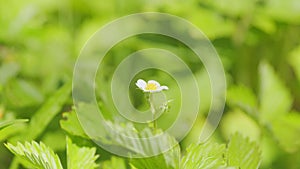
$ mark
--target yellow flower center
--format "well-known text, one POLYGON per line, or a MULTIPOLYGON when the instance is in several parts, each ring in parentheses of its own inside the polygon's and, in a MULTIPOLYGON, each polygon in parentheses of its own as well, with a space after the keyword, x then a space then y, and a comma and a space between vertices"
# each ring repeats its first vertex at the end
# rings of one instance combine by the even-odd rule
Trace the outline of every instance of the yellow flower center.
POLYGON ((148 90, 157 90, 157 85, 153 83, 148 83, 145 89, 148 90))

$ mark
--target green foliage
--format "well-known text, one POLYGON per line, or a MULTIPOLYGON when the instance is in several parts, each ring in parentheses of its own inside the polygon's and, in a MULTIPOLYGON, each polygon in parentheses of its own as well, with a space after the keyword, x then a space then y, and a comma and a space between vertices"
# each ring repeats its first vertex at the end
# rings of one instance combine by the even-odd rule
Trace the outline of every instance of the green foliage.
POLYGON ((289 92, 286 87, 275 73, 273 69, 270 65, 266 63, 262 63, 260 66, 260 106, 261 118, 264 120, 271 120, 280 116, 287 113, 290 110, 292 102, 292 98, 290 93, 289 92))
POLYGON ((272 129, 274 136, 279 143, 283 148, 289 152, 297 152, 300 148, 300 134, 299 136, 300 128, 300 117, 299 112, 292 112, 278 118, 272 122, 272 129))
POLYGON ((290 93, 287 88, 283 85, 281 81, 274 71, 270 66, 266 64, 261 64, 261 102, 260 111, 261 115, 260 119, 266 123, 267 127, 273 132, 274 136, 279 142, 279 143, 286 151, 290 151, 292 152, 296 151, 300 148, 298 140, 300 139, 299 134, 297 134, 300 130, 300 115, 299 113, 290 113, 291 106, 293 101, 290 93), (284 128, 281 126, 285 126, 284 128))
POLYGON ((258 169, 261 159, 260 155, 260 151, 258 147, 255 142, 250 142, 248 138, 244 138, 241 134, 235 133, 232 137, 229 142, 227 146, 223 144, 214 143, 211 141, 197 145, 190 145, 185 156, 181 160, 180 168, 188 168, 186 169, 195 168, 200 168, 198 169, 207 168, 215 169, 226 168, 237 168, 258 169))
POLYGON ((252 91, 248 88, 242 85, 238 86, 233 86, 228 90, 227 97, 227 103, 231 105, 233 107, 238 107, 253 116, 258 116, 257 111, 256 109, 258 105, 256 97, 252 91))
POLYGON ((0 83, 1 87, 3 85, 18 73, 19 69, 19 66, 15 63, 7 63, 9 64, 5 64, 0 67, 0 83))
MULTIPOLYGON (((175 138, 164 132, 159 129, 155 130, 151 128, 147 127, 139 131, 134 127, 132 123, 127 123, 123 124, 113 123, 109 121, 106 121, 107 126, 106 127, 106 140, 102 140, 107 144, 120 146, 129 150, 132 151, 132 156, 143 157, 151 156, 160 154, 160 152, 164 152, 172 147, 171 151, 169 151, 158 157, 158 159, 165 158, 162 161, 166 163, 165 165, 174 167, 178 164, 179 154, 179 150, 178 143, 175 138), (140 138, 138 139, 131 139, 133 138, 140 138), (144 138, 150 138, 148 139, 142 139, 144 138)), ((150 157, 149 160, 153 160, 150 157)))
POLYGON ((180 166, 180 168, 185 169, 195 168, 202 169, 210 168, 212 169, 216 169, 220 167, 225 165, 223 157, 225 150, 225 145, 222 144, 220 145, 216 143, 208 142, 203 144, 195 145, 190 145, 188 149, 187 148, 187 153, 182 159, 180 166))
POLYGON ((71 91, 71 82, 67 83, 62 87, 48 99, 46 103, 44 103, 42 107, 37 111, 31 119, 28 127, 27 130, 22 133, 22 135, 16 137, 15 140, 24 139, 24 138, 28 140, 34 139, 40 135, 42 133, 49 123, 54 117, 54 116, 58 114, 69 97, 69 95, 71 91))
POLYGON ((112 156, 110 160, 105 161, 101 163, 101 168, 104 169, 126 169, 126 167, 124 159, 112 156))
POLYGON ((1 129, 14 124, 19 123, 27 122, 29 120, 25 119, 16 119, 18 120, 14 120, 8 121, 0 122, 0 129, 1 129))
MULTIPOLYGON (((61 162, 57 154, 54 153, 53 150, 41 142, 40 144, 34 141, 30 142, 32 143, 26 142, 23 144, 19 143, 15 146, 9 143, 5 144, 8 149, 18 157, 22 159, 28 163, 24 163, 27 167, 39 169, 63 169, 61 162)), ((71 139, 67 138, 67 157, 68 155, 67 164, 67 168, 72 169, 94 169, 98 167, 98 166, 95 162, 99 156, 95 154, 96 152, 96 148, 79 147, 75 144, 72 143, 71 139)))
POLYGON ((254 142, 250 142, 248 138, 244 138, 241 134, 236 134, 234 135, 233 135, 228 145, 225 157, 226 157, 227 165, 229 166, 233 166, 239 168, 256 169, 259 167, 261 159, 260 151, 256 144, 254 142))
POLYGON ((232 134, 237 132, 242 134, 244 136, 251 138, 251 140, 260 141, 262 133, 260 125, 258 124, 254 118, 251 118, 254 116, 249 116, 249 113, 247 113, 237 108, 233 110, 229 112, 228 112, 224 115, 220 124, 220 128, 223 136, 228 139, 230 138, 232 134))
MULTIPOLYGON (((299 143, 300 135, 299 137, 300 125, 300 113, 292 110, 291 109, 293 102, 292 95, 286 85, 271 66, 264 61, 260 66, 260 83, 259 94, 260 98, 258 99, 251 93, 249 88, 237 86, 229 90, 227 102, 234 108, 238 107, 249 114, 252 119, 256 124, 249 126, 249 129, 243 127, 247 122, 246 120, 242 120, 240 125, 235 130, 243 133, 243 135, 254 135, 248 132, 253 130, 254 126, 258 126, 258 136, 252 137, 252 139, 258 140, 262 139, 267 140, 273 139, 284 151, 294 153, 299 151, 299 143), (251 103, 258 102, 257 104, 249 104, 251 103)), ((264 153, 263 162, 267 162, 276 158, 275 152, 279 151, 273 145, 272 150, 273 154, 264 153)), ((234 122, 233 119, 238 120, 236 114, 230 122, 227 120, 223 127, 227 127, 226 135, 228 135, 229 123, 239 124, 239 122, 234 122)), ((270 151, 267 144, 263 143, 263 151, 270 151)))
POLYGON ((23 159, 30 163, 32 168, 41 169, 62 169, 62 166, 59 157, 48 147, 42 143, 38 144, 37 142, 32 141, 31 143, 27 142, 24 144, 19 143, 15 146, 9 143, 5 146, 18 157, 23 159))
POLYGON ((295 6, 295 4, 298 2, 295 0, 289 0, 285 1, 277 0, 268 0, 266 4, 268 7, 266 12, 271 16, 274 18, 284 22, 288 22, 297 23, 299 24, 300 14, 299 10, 300 8, 299 6, 295 6))
POLYGON ((242 85, 240 86, 232 86, 228 91, 227 96, 228 102, 234 105, 236 105, 242 107, 248 108, 249 107, 256 107, 257 105, 257 101, 255 96, 253 92, 246 87, 242 85))
POLYGON ((69 111, 71 112, 66 112, 62 114, 63 118, 64 119, 60 120, 60 124, 61 128, 68 132, 69 133, 76 136, 80 136, 86 138, 88 138, 88 136, 87 136, 82 128, 78 119, 75 111, 69 111))
POLYGON ((155 169, 159 168, 170 169, 178 168, 180 155, 180 149, 178 145, 174 146, 174 147, 167 151, 155 156, 142 158, 135 158, 130 160, 130 164, 135 168, 140 169, 144 168, 151 169, 155 169))
POLYGON ((159 130, 154 130, 147 127, 141 131, 137 132, 139 131, 130 123, 122 125, 115 124, 108 121, 107 133, 108 133, 107 140, 105 140, 106 144, 116 145, 127 149, 133 152, 131 157, 139 157, 137 158, 130 159, 130 163, 137 168, 145 167, 150 169, 159 167, 170 168, 177 168, 179 163, 180 153, 180 149, 178 144, 176 140, 171 136, 159 130), (139 139, 131 139, 133 138, 141 138, 139 139), (143 138, 150 138, 148 139, 141 139, 143 138), (160 152, 165 152, 161 154, 160 152), (158 137, 158 139, 155 138, 158 137))
MULTIPOLYGON (((0 144, 3 145, 2 141, 8 142, 7 147, 17 156, 11 162, 11 156, 4 146, 0 147, 0 168, 18 169, 20 163, 29 168, 39 167, 40 164, 51 165, 51 158, 56 166, 57 155, 51 150, 57 151, 62 161, 63 165, 71 161, 72 165, 89 163, 91 167, 95 167, 96 151, 101 153, 99 168, 115 168, 122 169, 130 167, 134 169, 155 168, 195 168, 199 167, 207 168, 206 164, 221 169, 256 168, 261 160, 261 169, 300 168, 300 125, 300 46, 299 42, 300 32, 300 0, 278 0, 254 1, 250 0, 236 1, 232 0, 170 1, 126 1, 115 0, 100 4, 97 0, 46 1, 32 0, 28 1, 10 0, 0 2, 0 144), (169 38, 158 36, 138 36, 129 38, 121 42, 110 50, 99 68, 99 73, 105 76, 96 79, 96 94, 99 106, 105 118, 116 122, 108 122, 108 127, 103 129, 107 135, 103 141, 111 146, 122 147, 136 155, 158 152, 161 144, 179 144, 184 149, 188 148, 185 154, 176 146, 163 154, 145 158, 126 159, 104 151, 101 147, 86 148, 95 145, 82 128, 73 107, 71 95, 71 80, 75 61, 82 47, 92 34, 105 24, 119 17, 138 12, 164 12, 184 18, 203 31, 215 47, 224 66, 227 80, 227 103, 220 126, 215 132, 210 142, 190 145, 192 141, 197 141, 211 103, 211 87, 209 75, 202 64, 187 47, 169 38), (195 120, 195 126, 188 137, 179 143, 173 137, 166 134, 162 142, 128 141, 125 136, 136 137, 154 136, 162 131, 153 132, 152 128, 138 124, 123 123, 124 117, 119 117, 110 98, 110 79, 115 69, 127 55, 145 48, 157 48, 169 50, 181 58, 192 70, 199 84, 200 100, 200 115, 198 119, 185 119, 183 126, 195 120), (230 138, 230 142, 224 148, 224 144, 218 144, 230 138), (67 149, 64 142, 67 134, 73 141, 67 139, 67 149), (262 159, 256 145, 259 145, 262 152, 262 159), (40 163, 32 167, 32 160, 40 163), (125 135, 118 135, 112 131, 117 131, 125 135), (241 134, 229 137, 237 131, 241 134), (17 119, 29 119, 28 124, 23 120, 17 119), (78 139, 86 144, 78 144, 78 139), (41 156, 44 152, 50 156, 41 156), (256 140, 256 144, 248 140, 256 140), (240 135, 250 137, 246 139, 240 135)), ((158 126, 164 129, 168 128, 177 117, 181 99, 180 89, 175 80, 157 71, 150 70, 144 74, 142 78, 158 78, 171 89, 166 93, 171 102, 170 112, 164 113, 158 120, 158 126)), ((130 100, 136 108, 146 109, 148 105, 141 103, 142 96, 135 93, 136 89, 130 85, 130 100)), ((149 63, 161 63, 158 55, 148 60, 149 63)), ((170 69, 180 73, 180 67, 170 64, 170 69)), ((87 106, 82 108, 88 112, 91 109, 87 106)))
POLYGON ((14 135, 19 132, 23 130, 24 128, 24 124, 22 123, 28 122, 28 119, 18 119, 14 120, 6 120, 2 122, 0 122, 0 140, 3 140, 7 138, 12 135, 14 135))
POLYGON ((96 148, 94 148, 78 147, 77 145, 73 144, 71 140, 68 137, 67 140, 67 157, 68 157, 67 161, 67 165, 69 169, 83 169, 81 168, 89 169, 93 169, 97 168, 98 165, 94 162, 97 160, 98 156, 99 155, 95 155, 96 151, 96 148))
POLYGON ((38 89, 34 86, 26 81, 22 80, 12 80, 4 87, 3 92, 6 96, 7 96, 4 101, 9 106, 11 106, 15 108, 23 107, 27 107, 35 105, 40 104, 43 100, 44 99, 42 95, 38 89))
POLYGON ((293 50, 290 54, 289 61, 291 65, 292 66, 293 66, 295 73, 297 76, 299 82, 300 80, 300 66, 299 68, 300 60, 300 46, 299 46, 293 50))
POLYGON ((0 140, 3 141, 9 138, 13 137, 18 134, 23 132, 24 130, 27 126, 25 123, 18 123, 11 125, 2 129, 1 131, 0 129, 0 140))

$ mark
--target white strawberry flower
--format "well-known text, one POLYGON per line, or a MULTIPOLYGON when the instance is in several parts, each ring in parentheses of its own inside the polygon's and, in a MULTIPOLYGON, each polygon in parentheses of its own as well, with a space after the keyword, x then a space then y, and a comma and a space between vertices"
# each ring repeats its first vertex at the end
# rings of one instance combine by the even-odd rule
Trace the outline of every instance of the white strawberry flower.
POLYGON ((161 86, 158 82, 154 80, 150 80, 147 82, 141 79, 139 79, 136 83, 136 85, 137 87, 145 92, 156 93, 154 92, 159 92, 163 90, 168 90, 168 87, 166 86, 161 86))

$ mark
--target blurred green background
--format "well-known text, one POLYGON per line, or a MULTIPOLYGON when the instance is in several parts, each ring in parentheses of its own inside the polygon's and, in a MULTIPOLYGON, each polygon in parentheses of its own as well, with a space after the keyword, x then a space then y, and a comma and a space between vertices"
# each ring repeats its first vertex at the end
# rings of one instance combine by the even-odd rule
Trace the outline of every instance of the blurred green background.
MULTIPOLYGON (((123 16, 139 12, 163 12, 175 15, 188 20, 204 32, 215 47, 220 56, 226 73, 227 85, 227 102, 223 117, 219 126, 213 137, 217 141, 221 142, 228 139, 231 134, 238 131, 259 143, 262 153, 262 159, 261 168, 267 169, 272 168, 277 169, 286 168, 295 169, 300 168, 300 42, 300 0, 294 0, 196 0, 182 1, 178 0, 168 1, 130 1, 114 0, 110 1, 82 0, 59 1, 47 0, 42 1, 36 0, 21 1, 17 0, 4 1, 0 2, 0 121, 19 118, 31 118, 35 113, 58 88, 72 79, 73 68, 80 50, 91 35, 108 22, 123 16)), ((117 45, 108 55, 99 77, 99 83, 108 83, 111 74, 122 58, 135 51, 149 47, 161 47, 180 54, 199 78, 201 101, 200 114, 195 126, 188 136, 181 144, 184 149, 189 143, 196 142, 210 104, 210 88, 207 74, 203 68, 193 59, 192 54, 186 47, 176 41, 165 38, 153 36, 142 36, 129 39, 117 45)), ((62 117, 61 112, 71 110, 72 100, 70 95, 62 110, 47 121, 45 129, 32 138, 43 141, 55 150, 64 158, 65 133, 58 124, 62 117)), ((18 124, 0 131, 0 168, 9 168, 13 155, 1 144, 8 140, 13 141, 19 140, 14 136, 24 133, 27 124, 18 124)), ((135 80, 141 77, 157 77, 162 84, 166 84, 174 88, 178 88, 174 82, 170 83, 170 77, 160 72, 154 71, 146 71, 137 76, 135 80)), ((140 101, 144 97, 136 90, 132 81, 131 93, 134 105, 143 109, 146 103, 140 101)), ((106 96, 107 86, 99 86, 99 99, 105 100, 106 96)), ((177 92, 168 91, 168 97, 173 98, 178 96, 177 92)), ((171 116, 160 121, 162 127, 171 116)), ((100 156, 107 160, 109 153, 100 156)), ((170 104, 177 109, 176 101, 170 104)))

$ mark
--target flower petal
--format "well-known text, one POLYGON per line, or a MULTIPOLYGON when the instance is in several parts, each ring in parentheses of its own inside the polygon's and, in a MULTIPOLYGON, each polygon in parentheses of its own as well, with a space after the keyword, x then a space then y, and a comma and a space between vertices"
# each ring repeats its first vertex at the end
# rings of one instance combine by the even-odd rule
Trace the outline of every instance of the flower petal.
POLYGON ((158 87, 160 87, 160 85, 157 81, 153 80, 149 80, 148 83, 149 84, 150 83, 154 84, 158 87))
POLYGON ((140 79, 136 82, 136 86, 143 90, 144 90, 147 84, 144 80, 140 79))
POLYGON ((160 86, 159 89, 162 90, 167 90, 170 89, 166 86, 160 86))

